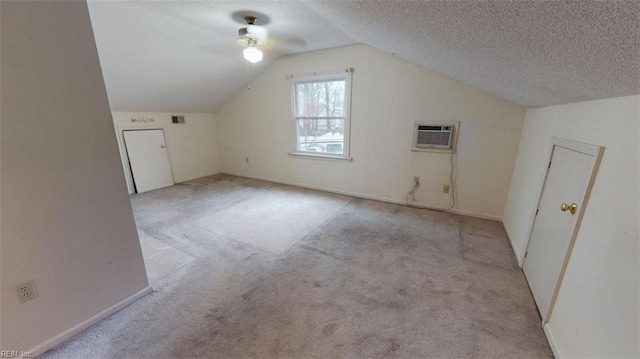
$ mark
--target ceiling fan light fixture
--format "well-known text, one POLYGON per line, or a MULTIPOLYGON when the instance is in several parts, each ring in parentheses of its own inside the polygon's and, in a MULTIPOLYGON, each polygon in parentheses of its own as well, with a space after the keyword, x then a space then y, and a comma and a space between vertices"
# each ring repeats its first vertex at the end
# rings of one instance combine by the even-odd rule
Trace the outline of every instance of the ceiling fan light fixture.
POLYGON ((238 31, 238 38, 247 40, 252 39, 258 41, 265 41, 267 37, 268 33, 267 29, 263 27, 254 25, 248 25, 248 27, 240 28, 238 31))
POLYGON ((247 27, 241 28, 238 31, 237 43, 238 43, 247 47, 243 51, 244 58, 251 63, 257 63, 263 59, 263 53, 256 46, 261 46, 266 44, 267 30, 263 27, 255 25, 257 19, 253 16, 245 16, 244 19, 247 23, 247 27))
POLYGON ((252 63, 256 63, 262 60, 263 58, 263 54, 260 50, 253 46, 249 46, 243 50, 243 55, 246 60, 252 63))

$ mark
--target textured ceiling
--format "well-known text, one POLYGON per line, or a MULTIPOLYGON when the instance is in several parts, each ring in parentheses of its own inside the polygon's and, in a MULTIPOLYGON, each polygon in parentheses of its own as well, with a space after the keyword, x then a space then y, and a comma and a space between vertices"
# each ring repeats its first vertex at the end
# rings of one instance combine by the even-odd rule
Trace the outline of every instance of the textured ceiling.
POLYGON ((280 56, 289 54, 360 43, 379 49, 524 106, 542 106, 621 96, 640 93, 640 1, 587 1, 565 2, 519 1, 398 1, 291 1, 90 2, 90 11, 110 101, 115 110, 214 112, 231 96, 280 56), (248 66, 241 56, 242 46, 235 44, 236 31, 240 26, 238 14, 245 11, 262 14, 272 42, 262 63, 248 66))
POLYGON ((89 8, 110 103, 112 110, 155 111, 214 112, 229 98, 281 55, 347 45, 355 42, 337 28, 304 5, 291 2, 199 2, 179 1, 166 2, 130 1, 126 2, 108 1, 89 1, 89 8), (244 25, 233 18, 233 14, 238 11, 257 12, 268 15, 269 21, 266 25, 273 43, 280 45, 267 47, 264 60, 257 64, 248 65, 242 56, 243 46, 236 43, 237 30, 244 25))

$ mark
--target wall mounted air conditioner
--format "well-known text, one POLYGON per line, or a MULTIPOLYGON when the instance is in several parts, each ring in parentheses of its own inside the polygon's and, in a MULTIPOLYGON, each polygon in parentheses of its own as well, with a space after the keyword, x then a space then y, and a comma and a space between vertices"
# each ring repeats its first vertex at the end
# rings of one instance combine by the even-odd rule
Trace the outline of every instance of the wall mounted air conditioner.
POLYGON ((416 123, 414 129, 413 146, 414 150, 427 150, 431 149, 452 150, 454 149, 455 134, 456 124, 428 124, 416 123))

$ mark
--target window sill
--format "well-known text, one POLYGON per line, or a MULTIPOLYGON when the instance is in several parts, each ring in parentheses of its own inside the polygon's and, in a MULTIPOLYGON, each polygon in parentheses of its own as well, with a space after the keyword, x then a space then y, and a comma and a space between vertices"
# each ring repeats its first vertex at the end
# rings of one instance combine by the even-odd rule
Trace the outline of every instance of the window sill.
POLYGON ((309 153, 297 152, 290 152, 289 154, 290 156, 304 158, 317 160, 340 161, 352 162, 354 158, 348 157, 339 156, 323 155, 313 154, 309 153))

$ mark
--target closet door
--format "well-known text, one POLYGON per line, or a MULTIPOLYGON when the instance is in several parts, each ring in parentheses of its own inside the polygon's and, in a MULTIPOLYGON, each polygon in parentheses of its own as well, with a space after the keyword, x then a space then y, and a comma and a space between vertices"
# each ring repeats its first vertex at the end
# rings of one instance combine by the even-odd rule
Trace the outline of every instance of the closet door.
POLYGON ((567 266, 569 262, 572 248, 574 243, 603 150, 600 146, 591 145, 554 138, 554 143, 547 173, 526 254, 523 269, 544 324, 548 321, 567 266))
POLYGON ((163 130, 159 129, 155 130, 129 130, 123 131, 124 140, 131 169, 136 192, 140 193, 172 185, 174 184, 163 130))

